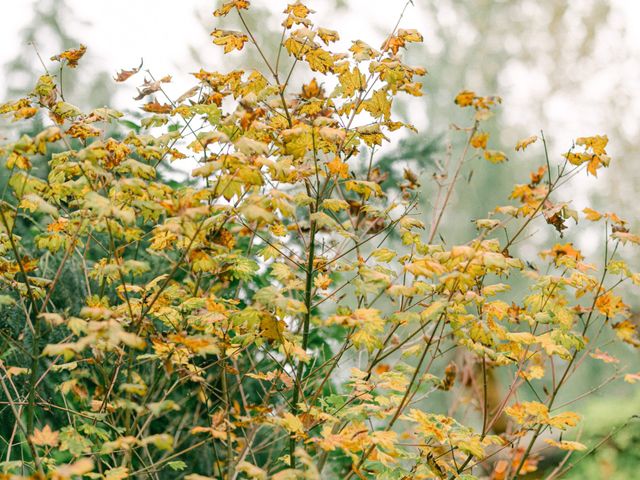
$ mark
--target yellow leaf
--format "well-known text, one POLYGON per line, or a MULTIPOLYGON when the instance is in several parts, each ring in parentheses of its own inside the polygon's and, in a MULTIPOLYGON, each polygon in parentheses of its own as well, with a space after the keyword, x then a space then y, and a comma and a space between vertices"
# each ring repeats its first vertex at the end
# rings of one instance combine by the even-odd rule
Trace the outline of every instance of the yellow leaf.
POLYGON ((518 141, 515 148, 516 151, 522 150, 523 151, 530 145, 534 143, 538 140, 538 136, 534 135, 518 141))
POLYGON ((365 200, 369 200, 368 199, 372 193, 377 197, 381 197, 385 195, 379 184, 371 181, 364 181, 352 180, 345 182, 346 190, 355 192, 363 195, 365 200))
POLYGON ((544 423, 557 428, 564 430, 568 427, 572 427, 576 425, 579 421, 581 417, 577 413, 573 412, 564 412, 548 419, 544 423))
POLYGON ((586 208, 582 210, 588 220, 593 221, 597 221, 601 219, 602 218, 602 214, 590 208, 586 208))
POLYGON ((283 13, 287 13, 296 17, 303 18, 307 17, 311 13, 315 13, 315 11, 309 8, 298 0, 294 3, 288 4, 283 13))
MULTIPOLYGON (((345 201, 341 199, 326 199, 321 203, 322 207, 335 212, 343 210, 349 208, 349 204, 345 201)), ((332 174, 338 173, 331 171, 331 167, 329 167, 332 174)))
POLYGON ((250 4, 248 0, 232 0, 224 3, 216 10, 214 11, 213 15, 217 17, 226 16, 232 9, 237 8, 238 10, 243 9, 248 9, 250 4))
POLYGON ((533 402, 525 402, 517 403, 512 406, 505 409, 505 413, 509 416, 515 419, 517 423, 524 424, 535 423, 533 424, 541 423, 548 419, 548 410, 547 406, 539 402, 531 401, 533 402))
POLYGON ((421 259, 405 265, 405 270, 411 273, 416 276, 424 276, 428 278, 432 278, 436 275, 440 275, 446 273, 446 268, 440 264, 434 261, 427 259, 421 259))
POLYGON ((622 298, 620 296, 614 295, 610 290, 604 294, 599 295, 595 303, 595 306, 598 311, 607 317, 611 318, 620 313, 627 311, 627 305, 622 302, 622 298))
POLYGON ((324 28, 318 28, 318 35, 324 43, 328 45, 329 43, 338 41, 340 39, 339 35, 337 31, 324 28))
POLYGON ((619 231, 615 231, 611 234, 612 238, 620 240, 624 245, 628 241, 637 245, 640 244, 640 235, 634 234, 629 232, 619 231))
POLYGON ((454 101, 459 106, 464 108, 472 105, 475 97, 476 97, 475 92, 467 90, 462 90, 464 91, 459 92, 454 101))
POLYGON ((293 434, 301 436, 305 434, 304 426, 301 420, 296 416, 289 412, 285 412, 279 422, 281 426, 289 432, 293 434))
POLYGON ((390 118, 391 108, 391 103, 387 96, 386 90, 376 90, 368 100, 362 102, 362 108, 371 114, 375 118, 383 117, 386 121, 390 118))
POLYGON ((332 282, 331 278, 327 275, 323 273, 319 273, 314 280, 314 286, 322 290, 324 290, 328 289, 332 282))
POLYGON ((613 325, 616 334, 619 338, 625 342, 640 348, 640 342, 636 336, 637 330, 637 326, 629 320, 624 320, 613 325))
POLYGON ((59 61, 66 60, 67 64, 70 68, 76 68, 81 57, 86 53, 87 47, 81 44, 78 49, 70 49, 52 57, 51 58, 52 61, 59 61))
POLYGON ((350 97, 357 91, 361 91, 365 89, 367 84, 365 77, 356 66, 352 70, 347 69, 341 73, 338 78, 342 91, 342 95, 345 97, 350 97))
POLYGON ((536 340, 542 347, 548 355, 557 355, 561 358, 567 359, 570 358, 570 352, 563 346, 557 343, 552 336, 550 332, 546 333, 538 336, 537 335, 536 340))
POLYGON ((320 48, 316 48, 306 53, 305 58, 309 65, 311 70, 320 72, 321 73, 326 73, 333 67, 334 63, 334 59, 330 53, 320 48))
POLYGON ((346 134, 345 130, 341 129, 325 126, 319 129, 319 133, 321 137, 329 142, 332 142, 338 145, 345 141, 346 134))
POLYGON ((355 40, 349 49, 353 54, 354 59, 359 62, 371 59, 381 54, 378 51, 374 49, 366 43, 360 40, 355 40))
POLYGON ((484 154, 484 158, 490 162, 495 164, 504 162, 508 160, 506 156, 503 152, 495 150, 485 150, 484 154))
POLYGON ((632 384, 638 382, 636 381, 640 381, 640 372, 636 373, 626 374, 624 377, 624 381, 632 384))
POLYGON ((240 51, 248 40, 248 36, 241 32, 225 30, 215 29, 211 34, 213 37, 213 43, 217 45, 224 46, 224 53, 228 53, 236 49, 240 51))
POLYGON ((261 333, 260 331, 261 336, 269 340, 278 342, 282 341, 283 332, 285 327, 285 323, 273 315, 266 314, 261 317, 260 325, 261 333))
POLYGON ((389 262, 396 256, 396 252, 387 248, 380 248, 371 253, 371 254, 377 261, 385 263, 389 262))
POLYGON ((545 372, 543 367, 538 365, 532 365, 525 370, 520 372, 520 376, 528 380, 540 379, 544 377, 545 372))
POLYGON ((340 158, 336 156, 332 161, 327 163, 327 167, 331 175, 337 176, 341 178, 347 178, 349 170, 348 169, 348 163, 342 162, 340 158))
POLYGON ((236 471, 243 473, 248 477, 252 479, 261 480, 267 480, 267 472, 264 470, 256 466, 245 461, 240 461, 236 467, 236 471))
POLYGON ((368 146, 377 145, 381 145, 383 140, 389 140, 381 131, 379 124, 374 124, 355 128, 358 134, 358 135, 368 146))
POLYGON ((487 142, 489 138, 489 134, 485 132, 476 132, 471 139, 470 144, 473 148, 482 149, 486 149, 487 145, 487 142))
POLYGON ((605 149, 608 143, 608 139, 607 135, 597 135, 589 137, 580 137, 576 139, 576 144, 581 145, 588 149, 590 149, 597 155, 602 155, 606 153, 605 149))
POLYGON ((106 471, 104 476, 105 480, 122 480, 129 477, 129 471, 127 467, 116 467, 110 469, 106 471))
POLYGON ((22 375, 30 373, 30 369, 22 367, 12 366, 8 367, 5 367, 6 373, 9 378, 11 378, 14 376, 22 375))
POLYGON ((398 29, 398 37, 402 38, 405 42, 423 42, 423 37, 417 30, 413 29, 398 29))
POLYGON ((444 425, 435 415, 426 413, 420 410, 415 409, 411 409, 409 413, 408 418, 416 422, 419 426, 418 431, 423 434, 425 438, 432 437, 439 441, 444 441, 446 437, 446 432, 443 427, 444 425))
POLYGON ((581 451, 586 450, 587 446, 579 442, 573 441, 558 441, 551 439, 545 439, 544 441, 548 444, 552 446, 556 447, 562 450, 571 451, 581 451))

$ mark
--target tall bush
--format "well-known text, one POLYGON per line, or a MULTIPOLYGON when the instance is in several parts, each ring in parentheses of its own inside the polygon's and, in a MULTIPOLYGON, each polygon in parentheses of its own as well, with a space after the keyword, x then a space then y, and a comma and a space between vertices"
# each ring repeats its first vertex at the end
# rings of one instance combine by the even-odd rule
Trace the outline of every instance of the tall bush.
MULTIPOLYGON (((299 1, 285 8, 281 43, 274 59, 245 26, 249 1, 231 0, 214 12, 215 17, 237 16, 245 30, 214 29, 212 39, 228 53, 250 46, 264 59, 264 71, 197 71, 195 86, 175 100, 164 91, 170 77, 157 78, 136 68, 119 72, 117 82, 146 75, 138 96, 145 114, 140 120, 106 107, 83 113, 65 98, 60 76, 44 72, 29 95, 0 107, 2 113, 16 121, 40 120, 37 134, 16 136, 3 147, 3 165, 8 174, 0 207, 0 265, 3 351, 1 369, 3 468, 9 475, 60 478, 381 478, 521 478, 551 449, 567 452, 553 477, 571 466, 570 454, 590 447, 565 437, 581 420, 558 396, 577 369, 588 369, 591 362, 617 362, 601 345, 612 335, 637 348, 636 326, 616 288, 623 283, 640 284, 640 276, 617 257, 619 247, 640 242, 618 215, 585 209, 582 216, 559 198, 566 182, 576 176, 593 175, 609 165, 604 134, 579 138, 556 163, 542 135, 520 140, 514 150, 532 150, 539 163, 523 183, 504 190, 509 202, 474 220, 478 234, 461 245, 446 245, 439 231, 465 162, 503 164, 508 155, 492 148, 484 126, 501 99, 463 90, 454 99, 468 114, 468 127, 457 127, 463 145, 440 168, 433 184, 433 211, 421 212, 415 200, 425 187, 409 168, 395 184, 384 183, 396 165, 377 166, 377 152, 396 130, 415 128, 393 117, 392 102, 399 96, 420 96, 423 68, 403 64, 401 52, 423 38, 416 30, 395 27, 379 49, 357 39, 345 52, 334 52, 339 33, 313 24, 311 10, 299 1), (512 251, 541 223, 560 237, 571 222, 599 222, 605 257, 589 264, 574 244, 558 240, 531 258, 517 258, 512 251), (171 180, 170 168, 178 168, 189 158, 199 163, 184 184, 171 180), (310 80, 294 86, 292 71, 305 71, 310 80), (528 285, 510 292, 515 281, 528 285)), ((76 68, 87 48, 81 46, 50 58, 64 70, 76 68)), ((633 370, 625 376, 630 383, 640 378, 633 370)))

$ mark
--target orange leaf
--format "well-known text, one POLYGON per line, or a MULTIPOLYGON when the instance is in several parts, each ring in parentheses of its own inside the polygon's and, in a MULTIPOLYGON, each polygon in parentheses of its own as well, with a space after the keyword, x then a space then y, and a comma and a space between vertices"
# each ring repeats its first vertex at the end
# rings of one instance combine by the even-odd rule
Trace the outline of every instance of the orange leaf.
POLYGON ((79 59, 84 55, 87 49, 85 45, 81 44, 78 49, 70 49, 52 57, 51 58, 52 61, 59 61, 66 60, 67 64, 71 69, 77 67, 79 59))

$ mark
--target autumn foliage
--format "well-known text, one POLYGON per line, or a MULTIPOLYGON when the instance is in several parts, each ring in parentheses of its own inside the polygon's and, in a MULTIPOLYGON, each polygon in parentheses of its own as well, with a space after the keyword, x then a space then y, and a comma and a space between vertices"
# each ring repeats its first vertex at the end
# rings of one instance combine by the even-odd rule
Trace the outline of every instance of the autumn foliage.
MULTIPOLYGON (((7 478, 245 478, 516 479, 532 471, 553 450, 569 454, 590 448, 574 436, 582 417, 557 397, 576 371, 596 362, 617 363, 598 340, 610 335, 635 348, 640 345, 633 319, 617 288, 620 283, 640 284, 640 276, 617 257, 619 247, 640 242, 618 215, 587 209, 581 214, 561 199, 566 181, 610 166, 604 134, 568 141, 564 155, 549 155, 543 135, 520 140, 510 154, 494 149, 486 124, 501 99, 465 91, 450 96, 468 115, 468 126, 457 127, 460 141, 443 174, 427 186, 409 169, 394 186, 382 188, 388 173, 377 166, 378 150, 398 130, 416 130, 393 116, 394 99, 422 95, 423 67, 404 64, 402 55, 422 34, 397 25, 379 48, 356 39, 345 52, 335 51, 341 34, 313 23, 313 11, 299 1, 284 10, 282 39, 274 59, 247 28, 248 0, 231 0, 214 11, 222 25, 211 33, 213 42, 232 55, 253 47, 264 62, 264 70, 198 71, 193 88, 175 100, 164 92, 171 77, 157 78, 139 67, 117 73, 116 82, 139 80, 140 117, 101 107, 84 113, 66 99, 56 74, 44 72, 28 95, 0 106, 5 117, 19 123, 11 140, 2 146, 3 194, 0 206, 0 271, 3 356, 0 364, 3 468, 7 478), (521 174, 522 183, 503 191, 507 203, 474 220, 478 235, 459 245, 446 244, 439 234, 463 164, 469 160, 490 168, 526 151, 534 172, 521 174), (561 237, 570 224, 587 225, 599 223, 605 258, 589 259, 561 237), (518 258, 516 245, 542 227, 558 238, 530 258, 518 258), (187 182, 172 181, 172 172, 190 158, 198 163, 187 182), (432 210, 425 210, 417 200, 426 191, 433 195, 432 210), (228 30, 234 15, 244 30, 228 30), (294 85, 292 70, 309 79, 294 85)), ((59 67, 81 70, 85 46, 51 57, 59 67)), ((611 374, 633 382, 640 378, 633 370, 611 374)), ((572 465, 565 461, 553 475, 572 465)))

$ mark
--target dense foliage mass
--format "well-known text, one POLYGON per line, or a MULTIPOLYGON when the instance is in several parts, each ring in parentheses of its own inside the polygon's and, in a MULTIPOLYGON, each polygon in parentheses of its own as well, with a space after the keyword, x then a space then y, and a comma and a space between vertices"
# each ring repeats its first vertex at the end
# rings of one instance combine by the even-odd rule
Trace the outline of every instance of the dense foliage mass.
MULTIPOLYGON (((231 0, 215 11, 215 17, 237 16, 245 31, 215 29, 211 37, 227 53, 252 44, 264 62, 264 71, 195 72, 196 85, 176 100, 164 92, 170 77, 156 79, 149 73, 138 93, 146 116, 124 120, 122 113, 105 107, 84 113, 64 99, 61 72, 76 68, 87 47, 69 50, 50 58, 60 66, 57 75, 44 72, 29 95, 0 106, 0 113, 16 121, 30 121, 2 149, 4 174, 0 210, 1 460, 6 477, 95 478, 247 478, 514 479, 534 471, 543 456, 564 450, 560 464, 550 475, 555 479, 573 465, 573 452, 598 447, 564 437, 582 418, 557 397, 576 371, 597 362, 619 362, 602 348, 613 337, 634 347, 640 345, 629 309, 615 289, 622 283, 640 284, 640 276, 617 257, 620 246, 640 242, 618 215, 585 209, 582 216, 555 196, 574 175, 594 175, 609 164, 606 136, 579 137, 557 164, 548 155, 544 136, 518 141, 515 150, 535 149, 539 164, 524 182, 504 191, 510 203, 474 220, 478 234, 463 244, 447 245, 438 232, 465 161, 505 163, 507 154, 490 148, 485 124, 501 99, 462 91, 454 99, 468 114, 469 127, 456 127, 464 140, 435 177, 433 209, 424 213, 418 206, 419 177, 407 168, 399 182, 384 183, 397 165, 378 168, 376 152, 395 130, 414 128, 392 117, 392 103, 399 95, 420 96, 423 68, 404 64, 400 52, 423 37, 415 30, 396 27, 378 50, 357 39, 344 54, 332 50, 340 34, 312 24, 312 11, 299 1, 286 7, 280 48, 272 61, 247 27, 248 0, 231 0), (590 264, 571 243, 552 243, 531 258, 518 258, 511 252, 539 221, 558 238, 571 222, 599 222, 605 258, 590 264), (172 181, 171 170, 191 158, 199 162, 187 183, 172 181), (292 70, 307 70, 309 81, 292 86, 292 70)), ((140 75, 137 68, 118 73, 118 83, 140 75)), ((632 370, 625 377, 630 383, 640 379, 632 370)))

